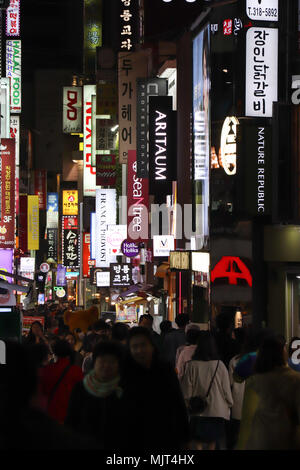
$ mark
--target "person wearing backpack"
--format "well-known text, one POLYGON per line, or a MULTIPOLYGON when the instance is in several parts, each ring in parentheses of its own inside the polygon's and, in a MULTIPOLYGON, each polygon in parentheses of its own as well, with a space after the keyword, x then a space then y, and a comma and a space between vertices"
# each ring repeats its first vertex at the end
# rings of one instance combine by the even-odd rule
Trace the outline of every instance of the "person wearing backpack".
POLYGON ((225 432, 225 421, 230 419, 230 412, 233 402, 228 371, 223 362, 219 361, 215 341, 211 333, 207 331, 201 331, 199 337, 196 350, 191 361, 187 362, 183 376, 181 380, 181 386, 182 390, 190 416, 190 429, 194 450, 202 450, 205 443, 209 450, 215 450, 217 443, 224 440, 225 432))

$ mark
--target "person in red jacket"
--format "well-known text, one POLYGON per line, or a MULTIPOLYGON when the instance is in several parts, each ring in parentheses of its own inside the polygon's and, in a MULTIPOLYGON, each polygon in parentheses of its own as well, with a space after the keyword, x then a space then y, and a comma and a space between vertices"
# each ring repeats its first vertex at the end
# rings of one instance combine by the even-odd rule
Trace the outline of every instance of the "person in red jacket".
POLYGON ((83 379, 83 374, 81 368, 75 365, 73 359, 73 352, 68 342, 67 341, 58 339, 53 346, 53 351, 57 359, 57 363, 49 364, 42 369, 40 379, 40 385, 39 390, 48 400, 47 411, 48 415, 58 422, 63 424, 66 417, 70 395, 75 384, 83 379))

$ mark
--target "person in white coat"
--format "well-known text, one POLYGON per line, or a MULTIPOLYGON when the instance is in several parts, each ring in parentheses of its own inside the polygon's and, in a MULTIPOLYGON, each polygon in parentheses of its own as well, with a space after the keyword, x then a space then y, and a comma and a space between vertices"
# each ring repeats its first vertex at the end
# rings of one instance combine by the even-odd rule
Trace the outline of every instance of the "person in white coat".
POLYGON ((211 333, 207 331, 201 331, 199 337, 197 348, 191 361, 187 362, 181 382, 182 391, 187 405, 191 397, 199 396, 205 398, 209 389, 207 400, 207 406, 204 411, 190 416, 190 428, 194 450, 203 450, 203 444, 208 444, 208 450, 215 450, 217 443, 224 439, 225 433, 225 421, 230 420, 230 409, 233 405, 233 401, 230 384, 229 375, 226 367, 222 361, 218 360, 218 356, 215 341, 211 333))

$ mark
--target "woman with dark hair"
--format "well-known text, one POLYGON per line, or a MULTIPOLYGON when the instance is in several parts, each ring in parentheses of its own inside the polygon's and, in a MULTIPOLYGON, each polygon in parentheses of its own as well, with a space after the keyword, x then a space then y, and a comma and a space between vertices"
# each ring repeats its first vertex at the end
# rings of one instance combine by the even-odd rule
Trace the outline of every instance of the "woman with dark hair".
POLYGON ((124 394, 126 401, 127 420, 129 427, 127 435, 131 438, 126 446, 141 450, 153 451, 186 448, 189 440, 188 418, 184 401, 177 376, 172 366, 161 361, 156 350, 151 333, 148 329, 141 327, 133 327, 129 333, 128 345, 130 354, 126 366, 124 381, 124 394))
POLYGON ((242 450, 259 450, 300 449, 299 425, 300 421, 300 375, 287 366, 288 356, 283 336, 274 336, 265 339, 258 351, 253 374, 246 382, 241 424, 237 449, 242 450))
POLYGON ((180 349, 176 363, 176 369, 179 381, 181 380, 184 374, 185 366, 187 362, 191 360, 196 350, 198 341, 200 334, 200 328, 194 328, 187 329, 186 336, 186 340, 187 344, 180 349))
POLYGON ((124 435, 124 431, 125 419, 124 418, 125 406, 122 399, 123 395, 123 390, 121 386, 121 375, 123 355, 119 344, 110 341, 98 343, 94 348, 92 369, 74 388, 70 398, 67 417, 64 423, 74 430, 80 433, 94 438, 103 449, 109 449, 120 448, 124 435))
POLYGON ((52 347, 53 351, 56 357, 56 362, 45 366, 41 371, 40 382, 40 391, 48 399, 47 411, 48 415, 60 423, 63 423, 66 416, 69 399, 72 390, 75 384, 81 380, 83 376, 81 368, 74 364, 74 354, 69 343, 65 340, 56 339, 52 347))
POLYGON ((217 442, 224 438, 225 434, 225 420, 229 420, 230 416, 230 409, 233 403, 228 372, 226 367, 223 362, 219 360, 215 340, 211 333, 207 331, 200 331, 197 347, 192 360, 186 363, 186 368, 181 383, 183 394, 188 406, 191 397, 206 397, 207 405, 203 412, 196 412, 192 414, 190 422, 191 433, 194 444, 195 450, 203 450, 203 443, 208 444, 208 450, 215 450, 217 442))
POLYGON ((27 336, 27 337, 24 338, 23 343, 26 345, 38 344, 41 343, 48 344, 48 342, 45 336, 44 337, 43 325, 38 321, 34 321, 31 325, 30 330, 27 336))

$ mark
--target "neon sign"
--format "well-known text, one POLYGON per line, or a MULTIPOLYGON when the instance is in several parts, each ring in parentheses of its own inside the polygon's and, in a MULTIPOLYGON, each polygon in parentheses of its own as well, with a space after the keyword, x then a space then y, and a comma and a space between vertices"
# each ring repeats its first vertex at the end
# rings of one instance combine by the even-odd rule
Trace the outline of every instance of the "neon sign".
POLYGON ((238 279, 242 279, 246 281, 251 288, 252 286, 252 276, 249 270, 243 261, 238 257, 224 256, 215 266, 211 273, 211 281, 213 282, 219 278, 228 278, 230 285, 237 285, 238 279))

